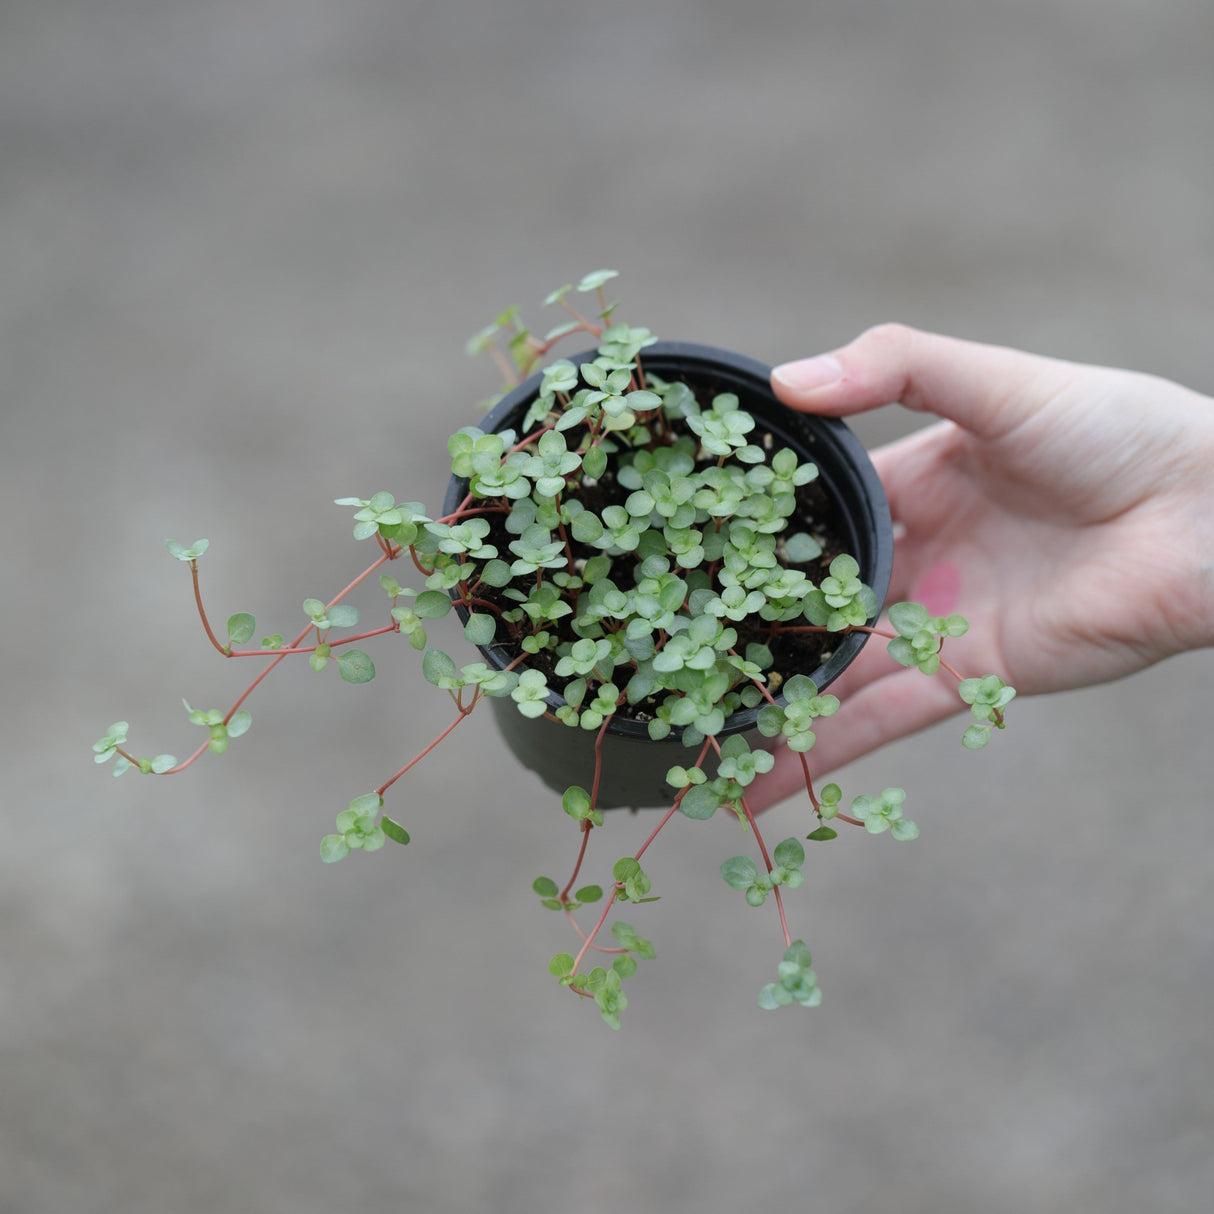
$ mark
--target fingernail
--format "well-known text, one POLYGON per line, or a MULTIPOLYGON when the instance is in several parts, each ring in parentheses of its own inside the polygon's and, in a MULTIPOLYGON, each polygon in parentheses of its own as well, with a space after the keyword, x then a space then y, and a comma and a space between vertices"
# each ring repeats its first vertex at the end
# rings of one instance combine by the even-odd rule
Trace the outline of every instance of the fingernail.
POLYGON ((772 374, 774 379, 787 388, 801 392, 817 390, 837 382, 843 377, 843 368, 841 362, 832 355, 827 354, 812 358, 786 363, 775 368, 772 374))

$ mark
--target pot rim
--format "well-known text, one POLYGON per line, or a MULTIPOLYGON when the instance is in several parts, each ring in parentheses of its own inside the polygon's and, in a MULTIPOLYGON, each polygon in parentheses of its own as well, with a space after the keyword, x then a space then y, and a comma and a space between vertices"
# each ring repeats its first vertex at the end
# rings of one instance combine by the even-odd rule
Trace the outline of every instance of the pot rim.
MULTIPOLYGON (((770 386, 771 367, 752 357, 707 344, 661 340, 645 348, 641 360, 666 380, 678 374, 662 368, 683 362, 699 373, 736 381, 742 392, 758 396, 783 424, 765 416, 761 421, 776 431, 780 439, 818 467, 819 474, 853 532, 851 542, 867 538, 867 544, 849 543, 848 549, 861 563, 861 577, 877 596, 877 610, 867 623, 874 624, 882 609, 892 573, 893 533, 888 499, 866 449, 843 420, 794 411, 778 400, 770 386), (809 442, 823 443, 834 466, 827 475, 816 452, 809 449, 809 442), (840 479, 850 480, 850 494, 841 493, 840 479), (853 547, 868 547, 868 563, 853 547)), ((511 390, 480 420, 479 428, 489 434, 511 427, 511 415, 519 412, 537 396, 543 376, 542 369, 511 390)), ((821 693, 836 679, 858 655, 871 634, 846 632, 827 658, 809 676, 821 693)), ((608 723, 608 734, 652 742, 645 722, 614 716, 608 723)), ((739 709, 727 719, 719 737, 754 729, 760 707, 739 709)), ((476 647, 493 668, 502 670, 519 656, 502 643, 476 647)), ((451 477, 443 513, 452 513, 467 494, 467 480, 451 477)), ((593 359, 598 352, 592 348, 566 358, 576 366, 593 359)), ((654 745, 681 745, 683 731, 677 728, 654 745)), ((564 705, 563 697, 552 691, 545 702, 554 710, 564 705)), ((469 610, 457 601, 455 610, 466 623, 469 610)), ((775 701, 783 705, 785 696, 776 692, 775 701)), ((514 428, 523 419, 514 417, 514 428)))

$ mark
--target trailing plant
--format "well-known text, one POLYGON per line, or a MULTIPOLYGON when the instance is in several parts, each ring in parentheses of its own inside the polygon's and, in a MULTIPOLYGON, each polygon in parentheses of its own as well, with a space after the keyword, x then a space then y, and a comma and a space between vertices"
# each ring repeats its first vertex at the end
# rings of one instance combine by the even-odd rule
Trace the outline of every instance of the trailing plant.
POLYGON ((704 821, 722 809, 733 813, 753 839, 755 853, 724 858, 720 876, 754 908, 774 901, 785 946, 775 980, 761 989, 759 1006, 815 1005, 821 998, 807 945, 789 929, 783 896, 804 884, 805 847, 793 836, 768 848, 746 791, 774 762, 767 748, 727 727, 737 711, 756 708, 758 733, 800 754, 813 843, 835 839, 839 822, 906 842, 919 834, 898 787, 845 799, 837 783, 816 788, 809 761, 820 725, 840 704, 800 670, 780 667, 772 647, 792 641, 826 647, 854 631, 883 637, 894 662, 954 680, 974 719, 961 739, 971 749, 986 745, 1015 692, 995 675, 964 678, 942 656, 947 641, 967 631, 962 616, 934 617, 918 603, 893 604, 887 629, 875 625, 878 603, 853 556, 842 551, 804 503, 819 471, 789 448, 759 441, 756 420, 731 393, 706 394, 646 369, 644 352, 657 338, 618 319, 603 290, 614 273, 602 270, 548 296, 570 319, 537 338, 513 308, 471 339, 469 349, 489 354, 512 384, 543 367, 539 388, 517 431, 462 427, 448 441, 452 472, 467 488, 457 508, 441 515, 384 491, 336 500, 353 511, 353 537, 376 550, 366 570, 329 599, 305 598, 299 628, 262 637, 250 612, 231 614, 221 640, 202 601, 198 569, 208 541, 167 542, 168 553, 188 566, 198 614, 211 645, 226 658, 252 660, 262 668, 227 710, 184 708, 207 735, 187 757, 141 757, 128 742, 128 723, 117 721, 93 747, 96 762, 151 775, 179 775, 206 753, 223 754, 252 724, 245 702, 273 669, 291 657, 357 685, 373 679, 376 667, 359 644, 377 637, 402 638, 419 653, 422 678, 449 696, 455 715, 428 745, 370 791, 356 794, 320 842, 325 863, 411 841, 409 833, 384 807, 395 784, 449 736, 488 696, 509 700, 524 718, 544 718, 593 735, 595 760, 583 783, 565 788, 560 806, 575 825, 575 859, 564 883, 542 875, 531 884, 543 907, 568 918, 578 946, 550 958, 549 974, 579 996, 594 1002, 613 1029, 628 1001, 622 987, 656 951, 616 910, 658 899, 642 861, 675 816, 704 821), (668 768, 669 805, 639 850, 614 860, 603 884, 582 883, 591 838, 606 826, 599 800, 603 739, 614 718, 641 720, 653 742, 681 736, 687 759, 668 768), (503 646, 514 656, 500 667, 483 660, 460 664, 430 639, 432 623, 459 611, 464 637, 476 647, 503 646), (360 630, 361 613, 347 598, 376 575, 382 596, 376 626, 360 630), (556 343, 572 334, 587 334, 597 343, 591 358, 546 360, 556 343), (579 311, 569 295, 590 295, 594 306, 579 311), (575 913, 593 905, 586 927, 575 913))

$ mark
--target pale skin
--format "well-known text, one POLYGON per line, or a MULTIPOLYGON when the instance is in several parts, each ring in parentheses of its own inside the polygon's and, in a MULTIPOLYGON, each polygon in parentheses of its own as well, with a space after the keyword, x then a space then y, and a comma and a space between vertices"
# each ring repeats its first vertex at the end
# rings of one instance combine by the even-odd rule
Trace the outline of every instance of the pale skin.
MULTIPOLYGON (((945 419, 872 453, 897 527, 894 572, 887 602, 919 601, 935 614, 962 613, 972 623, 967 636, 946 641, 945 656, 963 675, 997 674, 1027 696, 1115 680, 1182 651, 1214 645, 1214 400, 1166 380, 1128 371, 1069 363, 884 324, 828 355, 777 366, 772 381, 776 395, 792 408, 842 418, 893 402, 945 419)), ((808 758, 815 777, 966 708, 956 697, 956 681, 899 667, 876 636, 832 690, 844 703, 837 715, 822 724, 808 758)), ((782 749, 772 772, 755 782, 747 801, 762 809, 805 787, 800 757, 782 749)))

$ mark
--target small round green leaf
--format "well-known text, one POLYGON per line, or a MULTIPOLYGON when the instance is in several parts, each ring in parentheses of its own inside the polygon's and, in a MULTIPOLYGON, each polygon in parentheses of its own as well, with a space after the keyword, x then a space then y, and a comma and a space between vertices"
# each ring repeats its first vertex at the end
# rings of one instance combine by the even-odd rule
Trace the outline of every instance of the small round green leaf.
POLYGON ((364 851, 371 852, 379 850, 385 845, 386 839, 386 834, 379 826, 375 826, 364 833, 362 847, 364 851))
POLYGON ((252 720, 251 715, 247 710, 241 709, 233 714, 227 725, 227 737, 232 738, 240 737, 249 730, 252 720))
POLYGON ((383 798, 377 793, 363 794, 353 799, 349 804, 348 809, 358 816, 376 812, 383 806, 383 798))
POLYGON ((743 890, 753 885, 758 875, 757 867, 751 858, 744 856, 734 856, 723 862, 720 867, 721 875, 725 882, 733 888, 743 890))
POLYGON ((682 799, 679 806, 682 813, 687 817, 698 820, 704 820, 711 818, 720 804, 720 796, 707 784, 692 787, 682 799))
POLYGON ((336 817, 336 825, 339 831, 345 834, 359 828, 359 822, 363 815, 358 810, 351 808, 339 813, 336 817))
POLYGON ((806 563, 815 559, 821 554, 822 550, 821 544, 812 536, 803 532, 798 532, 788 537, 784 543, 785 552, 789 561, 796 563, 806 563))
POLYGON ((774 1010, 780 1007, 792 1005, 793 997, 781 984, 771 983, 762 988, 758 997, 759 1007, 765 1010, 774 1010))
POLYGON ((434 619, 443 618, 448 612, 452 605, 451 600, 443 591, 433 590, 427 590, 418 595, 413 608, 415 616, 425 619, 434 619))
POLYGON ((254 634, 256 627, 255 617, 249 613, 236 613, 229 617, 227 624, 228 639, 230 644, 243 644, 249 641, 254 634))
POLYGON ((322 861, 326 863, 333 863, 346 857, 350 853, 350 848, 343 835, 335 834, 330 834, 323 837, 320 846, 320 853, 322 861))
POLYGON ((571 530, 574 538, 580 543, 593 544, 604 534, 603 524, 596 514, 588 510, 576 516, 573 521, 571 530))
POLYGON ((496 630, 496 622, 493 616, 481 613, 472 613, 469 617, 468 621, 464 628, 465 639, 475 646, 486 646, 492 644, 496 630))
POLYGON ((924 628, 930 620, 930 614, 922 604, 907 602, 898 602, 890 607, 888 613, 890 623, 901 636, 908 637, 913 636, 917 631, 924 628))
POLYGON ((618 271, 605 269, 589 273, 583 277, 577 285, 576 290, 583 293, 593 291, 618 275, 618 271))
POLYGON ((426 680, 437 687, 444 678, 452 678, 456 676, 457 670, 454 660, 442 650, 432 648, 427 650, 423 658, 423 674, 426 680))
POLYGON ((666 781, 672 788, 681 789, 687 787, 691 782, 688 772, 681 766, 677 765, 671 767, 668 771, 666 777, 666 781))
POLYGON ((372 661, 366 653, 357 649, 346 649, 336 659, 340 675, 343 680, 352 684, 362 684, 371 681, 375 675, 375 669, 372 661))
POLYGON ((782 732, 785 719, 784 709, 777 705, 769 704, 760 709, 756 719, 756 724, 759 731, 764 737, 776 737, 782 732))
POLYGON ((358 623, 359 617, 359 612, 357 608, 348 604, 335 604, 327 610, 327 617, 332 627, 352 627, 358 623))
POLYGON ((625 856, 616 861, 611 871, 617 881, 626 881, 641 871, 641 866, 635 858, 625 856))
POLYGON ((573 971, 575 959, 570 953, 558 953, 551 958, 548 964, 549 973, 556 977, 564 977, 573 971))
POLYGON ((407 831, 395 820, 385 815, 381 820, 380 827, 387 838, 403 845, 410 843, 410 837, 407 831))
POLYGON ((777 845, 773 854, 776 864, 786 868, 799 868, 805 859, 805 852, 800 843, 795 838, 787 838, 777 845))
POLYGON ((581 787, 576 785, 568 787, 562 797, 562 806, 566 814, 577 819, 584 819, 591 813, 591 799, 589 793, 581 787))
POLYGON ((597 444, 588 449, 584 455, 582 467, 585 477, 596 480, 600 479, 606 471, 608 462, 607 455, 602 446, 597 444))
POLYGON ((166 547, 170 554, 177 559, 188 562, 196 560, 203 555, 209 546, 209 541, 205 539, 198 539, 188 550, 175 540, 169 539, 166 543, 166 547))
POLYGON ((638 964, 634 958, 629 955, 616 956, 612 964, 612 968, 619 976, 622 981, 633 976, 636 972, 638 968, 638 964))

